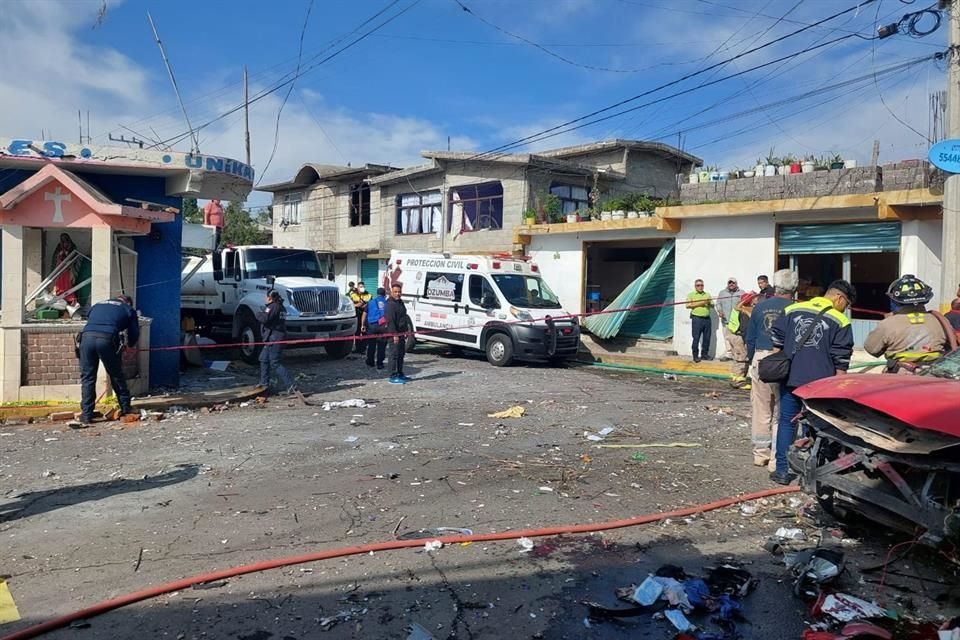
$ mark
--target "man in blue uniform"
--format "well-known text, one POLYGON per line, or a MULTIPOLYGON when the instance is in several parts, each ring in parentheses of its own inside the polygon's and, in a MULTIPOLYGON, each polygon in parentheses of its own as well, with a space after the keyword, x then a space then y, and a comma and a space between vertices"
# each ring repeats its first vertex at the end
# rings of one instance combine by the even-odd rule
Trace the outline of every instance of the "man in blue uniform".
POLYGON ((124 347, 134 347, 139 339, 139 325, 137 313, 129 296, 122 295, 113 299, 95 304, 90 310, 86 324, 79 337, 78 354, 80 361, 82 400, 80 418, 69 425, 74 428, 82 428, 91 426, 96 399, 96 381, 100 362, 104 366, 119 403, 121 415, 132 413, 131 396, 123 374, 121 354, 124 347), (125 345, 121 335, 123 331, 126 336, 125 345))
POLYGON ((275 290, 269 290, 266 296, 266 304, 261 312, 256 314, 257 318, 262 324, 262 339, 264 344, 259 357, 260 371, 260 386, 269 388, 271 371, 277 375, 284 390, 288 393, 293 393, 295 389, 294 382, 289 373, 281 362, 284 341, 286 337, 286 311, 280 294, 275 290))

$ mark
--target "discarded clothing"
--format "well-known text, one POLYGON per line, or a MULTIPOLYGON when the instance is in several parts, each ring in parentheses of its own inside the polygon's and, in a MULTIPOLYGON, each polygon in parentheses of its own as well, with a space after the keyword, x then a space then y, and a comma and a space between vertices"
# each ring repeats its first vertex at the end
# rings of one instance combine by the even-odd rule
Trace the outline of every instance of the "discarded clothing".
POLYGON ((496 413, 488 414, 488 417, 501 419, 508 418, 521 418, 525 413, 525 408, 518 405, 496 413))

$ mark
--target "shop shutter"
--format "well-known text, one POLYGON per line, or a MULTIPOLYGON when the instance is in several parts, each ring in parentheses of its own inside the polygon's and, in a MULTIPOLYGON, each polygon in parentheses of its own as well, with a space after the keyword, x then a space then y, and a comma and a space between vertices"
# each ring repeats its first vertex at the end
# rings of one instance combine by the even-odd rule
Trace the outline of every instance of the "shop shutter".
POLYGON ((360 279, 364 284, 367 291, 375 295, 378 287, 379 261, 375 259, 362 259, 360 266, 360 279))
POLYGON ((867 253, 899 252, 900 246, 901 227, 899 222, 884 222, 880 223, 849 223, 802 225, 784 225, 779 228, 778 253, 782 255, 803 254, 867 253))

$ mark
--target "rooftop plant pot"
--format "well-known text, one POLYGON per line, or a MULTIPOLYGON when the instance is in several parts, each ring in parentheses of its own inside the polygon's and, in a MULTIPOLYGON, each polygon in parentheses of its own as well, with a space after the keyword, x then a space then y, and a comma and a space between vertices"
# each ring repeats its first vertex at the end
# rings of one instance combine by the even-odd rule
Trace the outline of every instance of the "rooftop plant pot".
POLYGON ((831 170, 842 169, 844 168, 845 163, 841 161, 839 162, 835 162, 831 163, 830 168, 831 170))
POLYGON ((698 184, 699 182, 699 174, 697 173, 691 173, 688 178, 690 184, 698 184))
POLYGON ((762 174, 763 176, 768 177, 777 175, 777 167, 774 165, 765 165, 762 174))
POLYGON ((802 173, 802 166, 800 162, 796 162, 789 165, 789 173, 793 174, 802 173))
POLYGON ((601 212, 601 218, 599 218, 603 221, 607 221, 612 219, 613 213, 614 212, 608 211, 603 211, 605 212, 601 212))
POLYGON ((813 162, 803 162, 801 165, 802 169, 802 173, 810 173, 814 171, 815 165, 813 162))
POLYGON ((640 216, 639 212, 635 211, 628 211, 627 214, 627 218, 630 219, 636 219, 640 216))
POLYGON ((753 170, 746 170, 741 172, 743 178, 753 178, 756 174, 757 173, 753 170))
POLYGON ((617 220, 621 220, 625 218, 627 213, 623 210, 617 210, 612 212, 612 219, 617 220))
POLYGON ((849 159, 844 161, 844 168, 850 169, 858 167, 857 166, 857 161, 853 159, 849 159))
POLYGON ((566 222, 569 223, 574 223, 579 222, 579 216, 576 214, 567 214, 566 217, 566 222))

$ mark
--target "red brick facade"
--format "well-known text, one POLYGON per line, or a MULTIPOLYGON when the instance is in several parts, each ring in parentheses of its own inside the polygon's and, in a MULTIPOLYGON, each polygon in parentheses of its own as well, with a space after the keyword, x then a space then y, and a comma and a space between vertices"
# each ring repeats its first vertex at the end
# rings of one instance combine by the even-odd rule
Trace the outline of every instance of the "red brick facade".
MULTIPOLYGON (((80 378, 79 362, 74 353, 74 337, 80 328, 69 328, 54 332, 47 330, 41 331, 24 329, 22 333, 22 386, 37 386, 70 385, 79 384, 80 378)), ((124 353, 124 373, 127 380, 138 377, 138 364, 137 351, 127 349, 124 353)))

